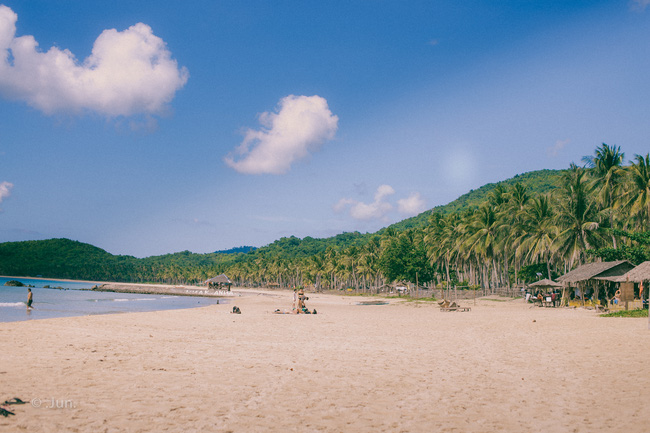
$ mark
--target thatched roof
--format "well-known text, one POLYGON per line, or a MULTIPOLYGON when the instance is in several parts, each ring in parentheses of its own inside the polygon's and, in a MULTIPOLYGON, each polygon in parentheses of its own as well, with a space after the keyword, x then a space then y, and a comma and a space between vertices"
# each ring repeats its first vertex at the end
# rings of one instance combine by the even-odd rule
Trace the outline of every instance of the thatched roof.
POLYGON ((553 281, 549 279, 544 279, 528 285, 528 287, 544 288, 549 287, 561 287, 564 285, 563 284, 556 282, 553 281))
POLYGON ((574 270, 558 278, 558 282, 565 283, 575 283, 592 279, 601 280, 612 280, 616 277, 623 275, 635 267, 627 260, 619 260, 621 261, 605 262, 600 262, 592 263, 580 266, 574 270))
POLYGON ((646 281, 650 280, 650 260, 642 263, 622 276, 617 277, 614 281, 621 282, 629 281, 634 282, 639 282, 646 281))
POLYGON ((204 282, 204 284, 231 284, 231 280, 224 274, 221 274, 213 278, 209 279, 204 282))

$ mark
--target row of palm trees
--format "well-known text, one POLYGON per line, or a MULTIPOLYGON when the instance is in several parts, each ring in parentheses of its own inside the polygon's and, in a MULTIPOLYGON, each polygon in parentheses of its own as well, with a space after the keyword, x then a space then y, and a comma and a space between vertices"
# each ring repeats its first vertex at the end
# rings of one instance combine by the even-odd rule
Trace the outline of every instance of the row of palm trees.
POLYGON ((521 282, 520 271, 527 266, 544 263, 547 278, 564 273, 578 265, 595 258, 588 253, 596 248, 616 246, 629 241, 613 234, 609 228, 641 232, 650 231, 650 156, 636 155, 630 165, 624 166, 624 156, 619 147, 603 144, 596 149, 594 156, 584 157, 584 168, 573 164, 564 172, 559 187, 547 194, 533 194, 521 183, 508 188, 498 184, 490 193, 487 200, 477 207, 445 215, 433 212, 426 227, 399 231, 389 228, 377 234, 370 235, 365 243, 340 250, 331 247, 310 257, 292 259, 260 254, 231 266, 227 271, 237 283, 251 285, 277 284, 281 286, 313 285, 318 288, 371 290, 393 280, 405 279, 431 285, 441 285, 453 281, 488 288, 507 286, 521 282))

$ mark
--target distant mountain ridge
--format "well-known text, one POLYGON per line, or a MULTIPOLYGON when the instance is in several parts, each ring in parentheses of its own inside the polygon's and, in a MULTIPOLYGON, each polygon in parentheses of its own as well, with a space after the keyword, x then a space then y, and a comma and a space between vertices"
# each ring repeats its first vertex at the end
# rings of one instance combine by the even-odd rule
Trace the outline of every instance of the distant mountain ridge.
POLYGON ((216 254, 231 254, 244 253, 244 254, 248 253, 257 249, 257 247, 251 246, 242 246, 238 247, 234 247, 229 249, 224 250, 220 250, 213 252, 216 254))

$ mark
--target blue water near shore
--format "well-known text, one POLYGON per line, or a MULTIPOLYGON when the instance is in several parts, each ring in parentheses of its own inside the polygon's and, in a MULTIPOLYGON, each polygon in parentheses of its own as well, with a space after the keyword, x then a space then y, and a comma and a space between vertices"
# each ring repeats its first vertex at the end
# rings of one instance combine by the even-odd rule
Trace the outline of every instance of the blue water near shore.
POLYGON ((132 312, 142 312, 190 308, 228 302, 218 298, 198 297, 101 292, 88 291, 97 283, 85 282, 72 282, 41 279, 0 277, 0 322, 7 322, 64 317, 132 312), (28 310, 26 306, 27 296, 27 287, 21 287, 3 286, 8 280, 17 280, 30 287, 33 293, 33 308, 28 310), (48 285, 53 288, 43 288, 48 285))

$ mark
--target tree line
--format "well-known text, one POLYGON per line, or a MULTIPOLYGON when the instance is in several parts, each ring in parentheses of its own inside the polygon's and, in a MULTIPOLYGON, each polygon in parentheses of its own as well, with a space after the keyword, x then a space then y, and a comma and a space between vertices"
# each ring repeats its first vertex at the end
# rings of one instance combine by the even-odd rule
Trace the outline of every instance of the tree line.
POLYGON ((438 208, 371 234, 345 233, 326 239, 288 237, 247 253, 226 253, 196 254, 189 251, 140 259, 129 256, 115 256, 93 246, 63 239, 0 244, 0 274, 128 282, 157 282, 173 284, 196 284, 224 272, 237 284, 247 286, 312 286, 317 290, 351 288, 362 291, 372 291, 389 282, 404 281, 429 286, 460 285, 487 289, 529 282, 540 277, 555 278, 581 264, 601 258, 607 260, 627 259, 636 264, 650 259, 650 155, 636 155, 627 166, 620 147, 603 144, 595 150, 594 155, 583 158, 583 166, 572 164, 566 171, 544 171, 541 176, 521 175, 509 181, 487 186, 467 195, 446 207, 438 208))

